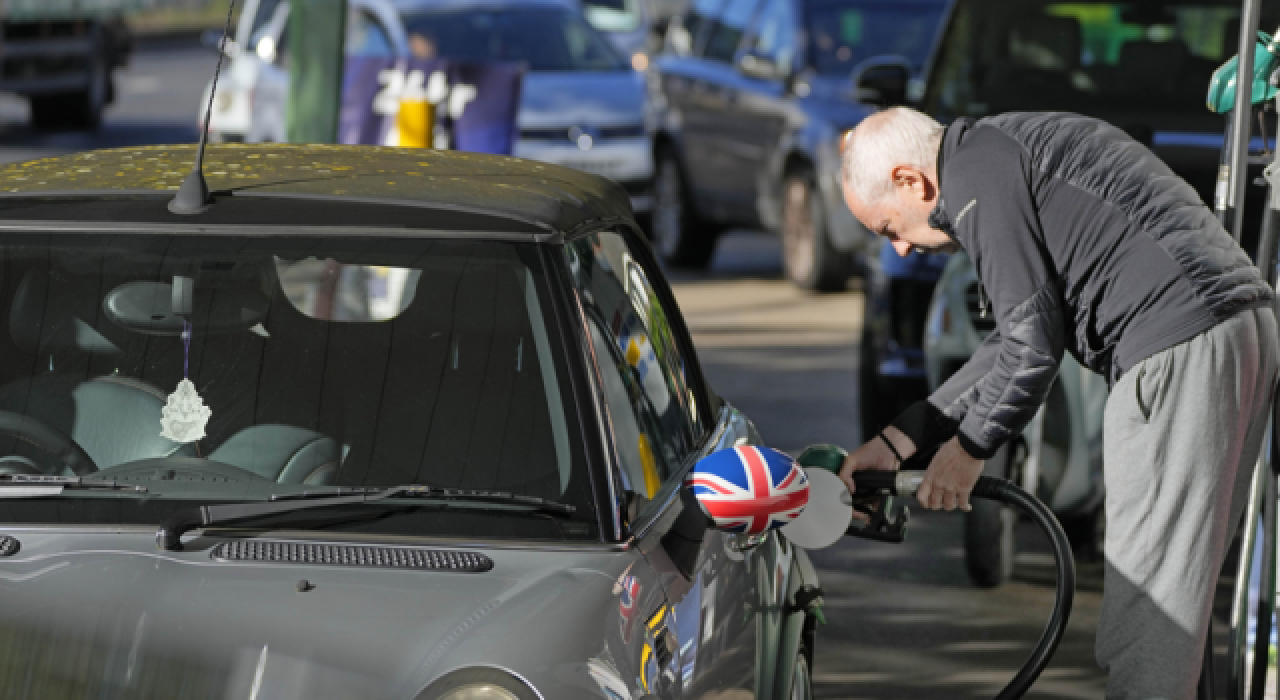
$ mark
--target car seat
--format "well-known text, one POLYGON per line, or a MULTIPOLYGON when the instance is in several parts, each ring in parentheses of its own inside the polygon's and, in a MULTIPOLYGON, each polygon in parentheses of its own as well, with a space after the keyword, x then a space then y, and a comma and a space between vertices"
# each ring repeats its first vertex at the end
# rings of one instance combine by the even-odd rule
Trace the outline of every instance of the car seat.
POLYGON ((1072 81, 1073 74, 1079 70, 1082 39, 1080 23, 1075 18, 1028 14, 1014 19, 1009 25, 1003 48, 1006 55, 995 60, 983 83, 982 91, 993 112, 1017 109, 1051 108, 1055 104, 1079 91, 1072 81))
MULTIPOLYGON (((83 319, 96 316, 97 285, 78 278, 57 279, 51 285, 52 271, 28 270, 15 289, 9 319, 11 339, 19 349, 35 357, 34 376, 14 381, 0 388, 0 410, 31 416, 69 437, 82 448, 100 469, 141 459, 178 455, 197 456, 195 445, 181 445, 160 436, 160 412, 167 398, 165 392, 141 380, 116 374, 92 376, 90 358, 119 357, 122 353, 119 347, 83 319)), ((17 438, 0 438, 5 454, 22 454, 17 438)))

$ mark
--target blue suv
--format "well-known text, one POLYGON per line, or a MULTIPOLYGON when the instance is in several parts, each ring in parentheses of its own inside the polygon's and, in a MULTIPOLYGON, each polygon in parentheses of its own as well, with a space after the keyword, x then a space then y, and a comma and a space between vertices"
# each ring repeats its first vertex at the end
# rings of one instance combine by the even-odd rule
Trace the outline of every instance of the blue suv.
POLYGON ((923 92, 918 76, 931 57, 949 4, 948 0, 693 0, 687 13, 671 20, 664 51, 652 64, 648 85, 656 117, 654 210, 651 229, 656 247, 670 264, 698 267, 710 261, 719 232, 731 227, 765 228, 783 237, 785 272, 799 286, 820 291, 842 288, 862 254, 873 251, 872 237, 852 216, 843 201, 839 181, 840 136, 882 105, 900 103, 923 92))

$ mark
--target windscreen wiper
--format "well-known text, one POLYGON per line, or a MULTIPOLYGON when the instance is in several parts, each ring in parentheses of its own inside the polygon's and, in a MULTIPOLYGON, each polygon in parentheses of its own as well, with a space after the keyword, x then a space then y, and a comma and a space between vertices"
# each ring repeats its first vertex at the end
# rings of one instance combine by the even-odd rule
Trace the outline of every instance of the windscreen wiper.
POLYGON ((65 489, 120 491, 136 493, 145 493, 149 490, 144 486, 136 484, 127 484, 107 479, 97 479, 75 476, 70 477, 46 475, 4 474, 0 476, 0 498, 24 498, 61 495, 65 489))
POLYGON ((158 545, 164 550, 177 551, 181 549, 181 536, 190 530, 317 508, 374 503, 395 498, 414 498, 471 503, 487 503, 522 506, 532 510, 563 516, 571 516, 576 510, 575 506, 545 499, 497 491, 491 491, 435 488, 425 485, 403 485, 383 489, 342 487, 275 496, 268 502, 201 506, 177 511, 163 521, 156 535, 158 545))

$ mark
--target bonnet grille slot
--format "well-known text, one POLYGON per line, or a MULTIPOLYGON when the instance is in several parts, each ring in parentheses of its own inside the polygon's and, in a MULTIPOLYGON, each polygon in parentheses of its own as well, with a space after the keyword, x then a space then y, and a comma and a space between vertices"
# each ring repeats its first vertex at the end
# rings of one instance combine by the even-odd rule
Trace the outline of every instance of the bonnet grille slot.
POLYGON ((404 569, 424 571, 484 572, 493 568, 493 561, 483 554, 473 552, 429 549, 296 543, 265 541, 234 540, 221 542, 213 548, 211 555, 215 560, 233 562, 238 561, 404 569))

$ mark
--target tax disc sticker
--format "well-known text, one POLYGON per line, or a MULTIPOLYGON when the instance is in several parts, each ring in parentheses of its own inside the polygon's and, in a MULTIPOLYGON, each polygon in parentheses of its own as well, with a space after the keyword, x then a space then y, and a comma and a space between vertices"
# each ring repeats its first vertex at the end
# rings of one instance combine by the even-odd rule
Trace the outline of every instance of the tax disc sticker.
POLYGON ((166 404, 161 410, 161 436, 178 443, 192 443, 205 437, 205 429, 211 415, 211 409, 205 406, 194 385, 189 379, 184 378, 179 383, 176 389, 168 398, 166 404))

